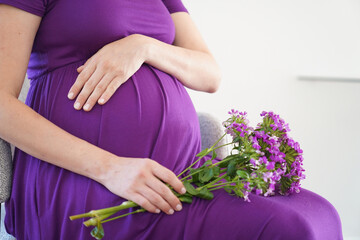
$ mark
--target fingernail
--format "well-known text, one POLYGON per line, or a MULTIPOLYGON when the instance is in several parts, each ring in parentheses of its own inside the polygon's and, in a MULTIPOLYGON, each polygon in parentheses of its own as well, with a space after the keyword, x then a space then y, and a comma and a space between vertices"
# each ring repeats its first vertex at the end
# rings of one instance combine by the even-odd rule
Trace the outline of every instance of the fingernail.
POLYGON ((181 211, 182 209, 181 203, 180 205, 179 203, 176 207, 177 212, 178 211, 181 211))
POLYGON ((168 213, 171 215, 175 212, 174 211, 173 209, 170 209, 168 213))
POLYGON ((99 103, 102 104, 105 102, 105 99, 101 98, 100 100, 99 98, 99 103))
POLYGON ((68 94, 68 98, 71 99, 73 98, 74 94, 75 93, 71 92, 68 94))
POLYGON ((158 215, 160 213, 160 209, 156 209, 155 211, 158 215))
POLYGON ((80 104, 81 103, 77 102, 74 104, 74 108, 78 110, 80 109, 80 104))
POLYGON ((84 109, 85 110, 89 110, 90 108, 90 104, 85 104, 84 109))
POLYGON ((185 194, 186 193, 186 189, 184 188, 182 188, 181 191, 182 194, 185 194))

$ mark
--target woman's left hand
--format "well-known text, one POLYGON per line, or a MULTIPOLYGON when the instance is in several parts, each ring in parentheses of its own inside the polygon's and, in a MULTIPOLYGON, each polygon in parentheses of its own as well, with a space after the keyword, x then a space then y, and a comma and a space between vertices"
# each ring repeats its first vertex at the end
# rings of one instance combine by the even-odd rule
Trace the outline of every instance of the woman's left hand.
POLYGON ((75 82, 69 91, 68 98, 72 100, 76 98, 74 105, 75 109, 79 110, 82 108, 86 111, 90 111, 97 102, 102 105, 106 103, 119 87, 125 82, 139 69, 146 59, 146 44, 145 46, 146 37, 138 34, 134 34, 104 46, 83 65, 76 70, 80 73, 79 74, 75 82))

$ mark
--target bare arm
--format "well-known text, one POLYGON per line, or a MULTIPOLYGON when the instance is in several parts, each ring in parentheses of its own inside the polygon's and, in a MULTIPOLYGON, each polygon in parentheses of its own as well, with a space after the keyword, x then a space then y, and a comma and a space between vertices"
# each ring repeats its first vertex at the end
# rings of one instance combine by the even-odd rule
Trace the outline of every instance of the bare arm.
POLYGON ((184 12, 179 12, 171 14, 176 30, 175 40, 172 46, 152 38, 148 38, 148 53, 145 62, 176 77, 180 81, 187 87, 195 90, 213 93, 218 89, 220 83, 221 77, 220 69, 191 18, 189 14, 184 12))
POLYGON ((170 14, 175 24, 176 35, 173 45, 162 42, 150 37, 138 34, 134 34, 109 44, 103 47, 82 66, 77 69, 80 73, 74 84, 69 91, 69 99, 75 99, 74 108, 78 110, 82 108, 86 111, 90 111, 96 103, 105 104, 120 86, 130 78, 140 67, 145 62, 165 72, 175 76, 183 85, 195 90, 213 93, 218 89, 221 78, 220 70, 217 64, 188 13, 182 12, 170 14))
POLYGON ((170 209, 175 209, 180 202, 165 185, 159 179, 168 183, 180 193, 183 187, 182 183, 177 179, 174 173, 153 161, 149 159, 138 159, 122 158, 115 155, 70 134, 55 125, 37 113, 17 99, 24 79, 33 43, 41 18, 23 11, 0 3, 0 137, 8 141, 29 154, 42 160, 93 179, 104 185, 115 194, 134 201, 149 211, 157 213, 157 208, 169 213, 170 209))
POLYGON ((0 96, 0 136, 31 155, 56 165, 97 180, 101 176, 99 161, 95 161, 94 157, 103 159, 104 162, 111 157, 111 154, 100 149, 82 140, 71 135, 50 122, 17 99, 25 77, 26 69, 29 59, 34 38, 40 22, 41 18, 36 16, 5 5, 0 5, 0 96), (93 159, 86 165, 87 159, 93 159), (71 151, 63 151, 63 149, 68 149, 71 151), (78 146, 75 148, 70 146, 78 146))

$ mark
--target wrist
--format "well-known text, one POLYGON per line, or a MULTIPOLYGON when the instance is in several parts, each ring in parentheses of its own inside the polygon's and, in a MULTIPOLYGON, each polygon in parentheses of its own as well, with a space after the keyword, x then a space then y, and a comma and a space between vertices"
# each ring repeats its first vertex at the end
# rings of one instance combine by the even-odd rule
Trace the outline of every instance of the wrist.
POLYGON ((144 63, 146 63, 150 61, 154 47, 156 46, 155 43, 156 40, 150 37, 138 34, 135 35, 138 35, 139 41, 139 47, 140 55, 142 58, 144 63))
POLYGON ((89 177, 94 180, 104 185, 114 164, 115 161, 120 161, 121 159, 115 155, 109 152, 105 151, 103 151, 101 155, 96 159, 95 164, 92 165, 91 169, 89 169, 89 177))

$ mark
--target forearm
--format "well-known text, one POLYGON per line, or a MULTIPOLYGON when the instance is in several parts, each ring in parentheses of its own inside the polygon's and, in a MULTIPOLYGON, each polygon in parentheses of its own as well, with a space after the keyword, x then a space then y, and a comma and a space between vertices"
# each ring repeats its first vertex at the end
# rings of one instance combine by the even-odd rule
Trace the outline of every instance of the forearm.
POLYGON ((97 181, 101 181, 106 167, 113 159, 114 155, 99 148, 87 142, 68 133, 55 125, 18 100, 12 95, 2 91, 0 94, 0 137, 16 146, 25 152, 35 157, 50 163, 77 173, 93 179, 97 181))
POLYGON ((203 52, 180 47, 168 44, 146 36, 145 44, 146 44, 145 50, 146 52, 145 63, 146 63, 174 76, 185 86, 194 90, 209 92, 215 92, 218 88, 220 83, 221 75, 219 67, 211 54, 203 52))

